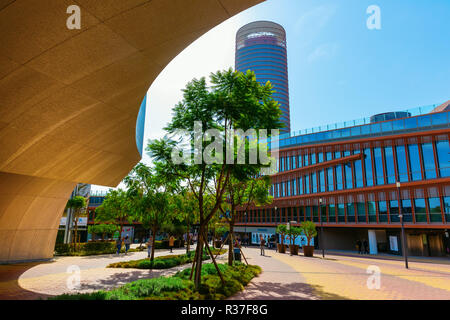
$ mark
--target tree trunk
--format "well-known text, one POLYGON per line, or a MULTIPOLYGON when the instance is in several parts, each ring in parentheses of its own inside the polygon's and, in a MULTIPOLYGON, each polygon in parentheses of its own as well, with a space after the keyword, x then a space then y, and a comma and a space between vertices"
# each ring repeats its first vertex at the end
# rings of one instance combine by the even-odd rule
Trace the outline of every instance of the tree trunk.
POLYGON ((229 226, 229 246, 228 261, 228 265, 231 266, 233 265, 234 251, 234 221, 230 221, 229 226))
POLYGON ((186 248, 186 254, 188 254, 190 250, 190 226, 188 223, 187 228, 187 234, 186 239, 187 243, 186 248))
POLYGON ((152 248, 150 261, 153 261, 154 259, 155 242, 157 228, 155 226, 152 230, 152 248))
POLYGON ((77 237, 77 227, 78 219, 78 215, 75 215, 75 224, 73 241, 74 245, 74 249, 76 252, 78 248, 77 247, 78 238, 77 237))
POLYGON ((204 234, 205 228, 205 223, 201 223, 200 226, 197 241, 197 253, 195 270, 195 274, 194 278, 195 288, 198 289, 201 283, 201 270, 203 254, 203 239, 204 238, 199 235, 204 234))

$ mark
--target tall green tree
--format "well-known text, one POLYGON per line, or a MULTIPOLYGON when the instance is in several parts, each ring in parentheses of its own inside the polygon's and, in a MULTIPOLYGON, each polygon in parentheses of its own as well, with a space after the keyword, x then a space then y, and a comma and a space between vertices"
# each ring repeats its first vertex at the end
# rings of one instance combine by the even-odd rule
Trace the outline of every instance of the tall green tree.
MULTIPOLYGON (((72 216, 74 228, 74 233, 72 241, 72 245, 75 250, 76 247, 77 242, 78 244, 78 222, 79 218, 83 212, 85 212, 87 205, 87 201, 85 200, 87 199, 82 196, 76 196, 68 200, 66 207, 73 210, 73 214, 72 216)), ((69 221, 66 222, 69 223, 69 221)))
POLYGON ((116 229, 119 233, 120 238, 124 223, 125 224, 129 224, 133 223, 133 217, 130 205, 131 205, 130 198, 128 192, 121 189, 116 190, 110 189, 105 198, 103 202, 100 206, 96 208, 95 213, 95 222, 97 223, 110 224, 116 227, 116 229))
POLYGON ((154 256, 155 240, 157 232, 168 222, 174 217, 171 215, 173 204, 171 199, 176 188, 176 183, 167 179, 161 175, 161 170, 157 168, 151 168, 142 163, 138 163, 124 180, 128 188, 128 192, 130 204, 130 209, 133 213, 133 217, 142 224, 144 228, 151 230, 153 238, 152 249, 150 261, 154 261, 154 256))
POLYGON ((181 163, 171 156, 182 153, 175 148, 180 141, 167 138, 151 141, 147 149, 150 155, 159 166, 163 167, 167 176, 174 176, 185 183, 189 188, 198 202, 199 228, 199 237, 196 251, 194 283, 198 289, 201 279, 202 254, 209 222, 218 211, 223 201, 226 188, 233 170, 240 166, 239 171, 246 167, 246 164, 236 164, 234 157, 232 163, 224 161, 226 152, 225 148, 230 145, 230 135, 234 136, 234 129, 240 129, 244 132, 251 128, 256 129, 276 129, 282 127, 280 120, 281 113, 278 102, 271 97, 273 90, 270 82, 260 85, 256 80, 255 73, 248 71, 247 73, 235 72, 231 70, 219 71, 210 76, 211 87, 207 85, 205 78, 195 79, 188 83, 183 92, 183 99, 173 108, 173 118, 165 129, 170 134, 175 134, 182 130, 186 131, 190 142, 188 149, 193 150, 195 161, 181 163), (210 143, 203 140, 203 133, 211 129, 217 129, 221 134, 213 136, 215 148, 210 148, 210 143), (205 155, 210 157, 213 161, 204 160, 205 155), (198 124, 202 124, 200 130, 198 124))

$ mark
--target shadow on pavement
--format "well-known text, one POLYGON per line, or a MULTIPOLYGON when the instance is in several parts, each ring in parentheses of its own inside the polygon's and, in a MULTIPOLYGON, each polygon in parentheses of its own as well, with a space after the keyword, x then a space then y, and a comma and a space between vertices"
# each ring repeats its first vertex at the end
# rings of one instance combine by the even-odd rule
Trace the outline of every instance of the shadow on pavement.
POLYGON ((305 284, 306 283, 295 282, 287 284, 286 283, 266 282, 255 282, 244 289, 245 291, 235 296, 233 299, 238 300, 242 299, 257 300, 346 300, 347 298, 334 294, 323 291, 321 286, 305 284))
POLYGON ((32 268, 38 265, 53 262, 48 262, 24 263, 14 264, 0 265, 0 300, 32 300, 49 297, 49 295, 39 293, 27 290, 21 287, 18 280, 23 273, 32 268))

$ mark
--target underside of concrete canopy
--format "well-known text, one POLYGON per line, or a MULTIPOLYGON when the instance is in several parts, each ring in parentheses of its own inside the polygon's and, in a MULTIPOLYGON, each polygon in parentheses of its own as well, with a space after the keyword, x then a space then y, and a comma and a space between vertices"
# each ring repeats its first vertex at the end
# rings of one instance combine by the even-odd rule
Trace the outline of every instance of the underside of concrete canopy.
POLYGON ((136 121, 141 103, 151 83, 169 62, 193 41, 219 23, 262 0, 0 0, 0 262, 9 262, 51 258, 60 218, 69 195, 77 182, 116 186, 141 158, 136 145, 136 121), (66 9, 73 4, 80 7, 81 29, 67 29, 66 22, 70 14, 66 9))

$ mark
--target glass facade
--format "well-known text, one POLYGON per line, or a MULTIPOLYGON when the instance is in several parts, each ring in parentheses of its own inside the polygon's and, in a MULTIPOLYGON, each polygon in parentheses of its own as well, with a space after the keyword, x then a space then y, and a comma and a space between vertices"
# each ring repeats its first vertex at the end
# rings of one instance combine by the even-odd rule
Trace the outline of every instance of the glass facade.
POLYGON ((290 121, 289 102, 288 79, 286 38, 285 32, 282 26, 272 22, 266 21, 261 22, 253 22, 246 25, 239 29, 236 35, 236 47, 235 70, 245 72, 249 69, 255 73, 257 81, 264 85, 269 80, 275 92, 272 97, 279 102, 282 113, 280 121, 286 126, 279 131, 284 132, 290 132, 290 121))
MULTIPOLYGON (((275 198, 292 197, 284 202, 280 202, 279 207, 289 205, 293 213, 292 219, 300 222, 306 220, 318 222, 323 221, 329 223, 362 225, 366 224, 399 225, 401 221, 399 214, 403 215, 403 221, 408 224, 415 224, 419 227, 426 224, 432 224, 442 229, 442 224, 450 224, 450 184, 444 179, 450 177, 450 157, 449 132, 443 130, 418 133, 392 136, 398 128, 411 129, 421 126, 433 130, 433 125, 450 127, 446 111, 439 115, 433 114, 412 118, 402 119, 398 122, 374 123, 369 131, 376 130, 386 132, 390 127, 391 135, 385 139, 380 137, 360 141, 350 139, 358 133, 362 136, 363 130, 361 125, 358 129, 350 127, 343 133, 350 141, 317 144, 312 146, 304 145, 284 151, 284 147, 280 147, 279 170, 284 174, 278 174, 271 189, 275 198), (395 184, 399 180, 402 192, 398 193, 395 184), (317 206, 319 197, 323 199, 323 206, 317 206)), ((279 221, 289 221, 285 214, 279 221)))

